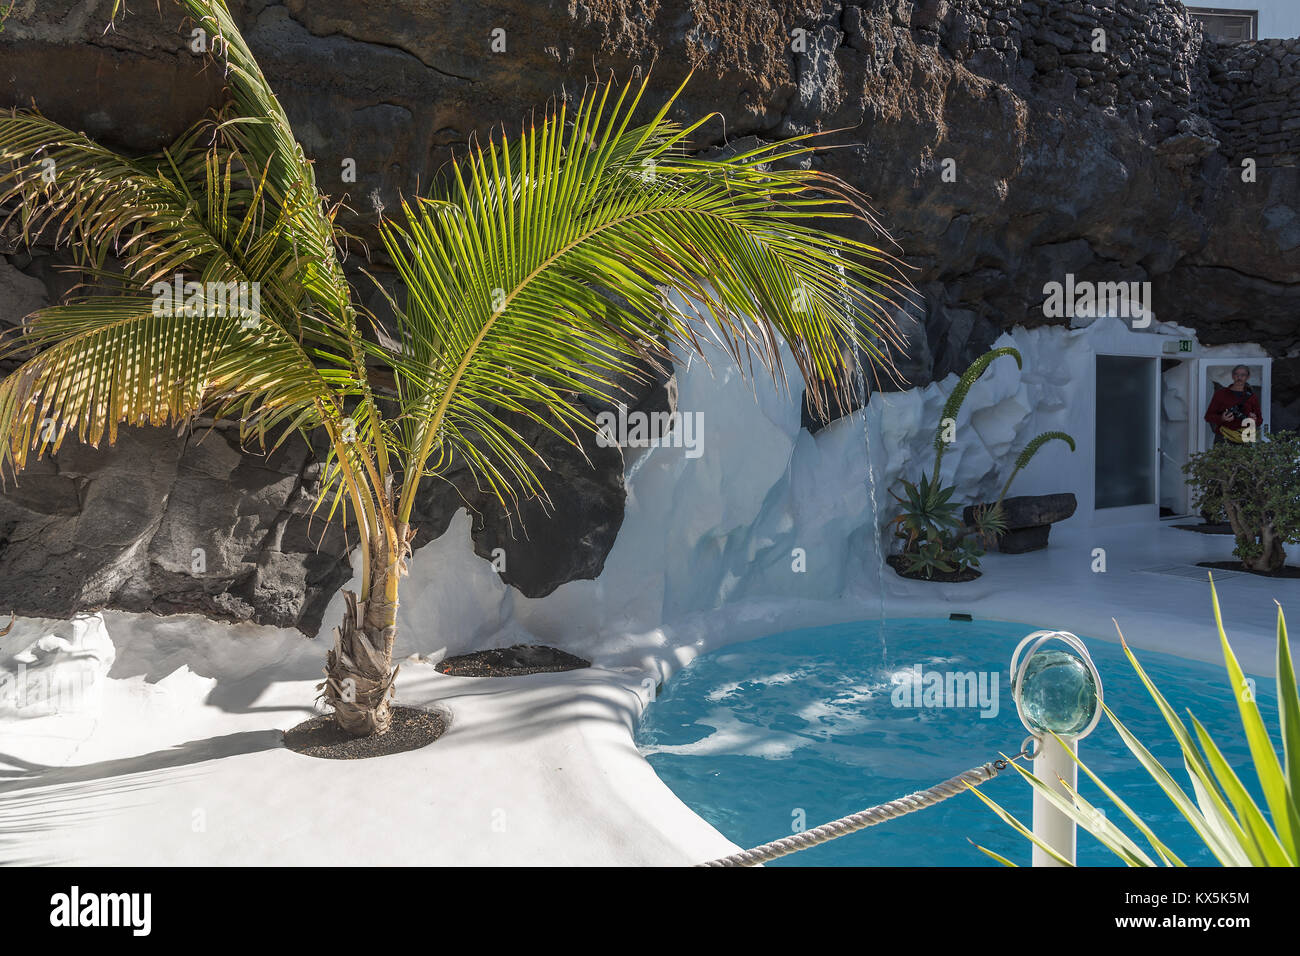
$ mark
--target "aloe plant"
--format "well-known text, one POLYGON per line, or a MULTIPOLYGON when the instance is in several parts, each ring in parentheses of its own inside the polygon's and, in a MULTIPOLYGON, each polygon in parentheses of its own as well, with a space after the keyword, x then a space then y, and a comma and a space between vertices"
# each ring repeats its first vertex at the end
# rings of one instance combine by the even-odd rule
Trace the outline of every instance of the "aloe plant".
MULTIPOLYGON (((1296 866, 1300 861, 1300 703, 1282 608, 1278 606, 1276 668, 1283 757, 1279 760, 1249 684, 1226 636, 1211 575, 1212 604, 1226 666, 1268 815, 1255 802, 1206 729, 1190 712, 1191 732, 1158 690, 1120 634, 1124 651, 1179 743, 1192 790, 1191 796, 1103 702, 1104 712, 1130 750, 1223 866, 1296 866)), ((1033 788, 1130 866, 1186 866, 1136 813, 1075 755, 1075 762, 1142 835, 1151 849, 1149 853, 1067 784, 1064 795, 1015 763, 1011 763, 1033 788)), ((1030 829, 985 794, 971 791, 1011 826, 1061 863, 1069 862, 1033 835, 1030 829)), ((1005 865, 1015 865, 984 847, 977 848, 1005 865)))
POLYGON ((984 547, 991 547, 1008 529, 1008 524, 999 502, 993 506, 985 504, 976 505, 973 510, 972 527, 977 540, 981 542, 984 547))
POLYGON ((958 505, 951 500, 955 489, 951 487, 941 487, 938 482, 931 482, 926 474, 922 473, 919 483, 902 480, 905 497, 891 491, 892 495, 904 508, 892 521, 898 526, 898 533, 905 538, 904 550, 910 550, 917 541, 936 538, 946 532, 954 531, 962 526, 958 514, 958 505))

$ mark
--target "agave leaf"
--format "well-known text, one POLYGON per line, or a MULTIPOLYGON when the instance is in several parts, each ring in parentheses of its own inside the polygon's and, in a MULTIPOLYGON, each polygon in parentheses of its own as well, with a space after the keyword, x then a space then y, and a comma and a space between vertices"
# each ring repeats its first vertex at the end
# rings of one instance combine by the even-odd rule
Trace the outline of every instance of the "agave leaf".
POLYGON ((1167 865, 1182 866, 1187 865, 1159 839, 1141 817, 1097 776, 1074 752, 1070 753, 1075 762, 1084 772, 1139 830, 1147 840, 1158 855, 1163 858, 1167 865))
MULTIPOLYGON (((1130 866, 1155 866, 1152 860, 1124 833, 1064 781, 1060 781, 1067 792, 1065 796, 1030 771, 1012 762, 1011 766, 1056 808, 1095 837, 1130 866)), ((1057 745, 1064 746, 1057 736, 1057 745)))
POLYGON ((1300 799, 1300 701, 1297 696, 1297 679, 1290 652, 1284 615, 1279 603, 1277 621, 1277 677, 1279 712, 1285 760, 1287 782, 1292 803, 1300 799))
POLYGON ((1122 848, 1121 856, 1129 866, 1154 867, 1155 863, 1130 836, 1114 823, 1097 807, 1085 798, 1072 786, 1062 778, 1057 779, 1074 804, 1081 816, 1074 818, 1076 823, 1108 846, 1117 846, 1122 848))
POLYGON ((968 790, 997 814, 1000 818, 1014 829, 1064 866, 1070 866, 1074 865, 1053 848, 1042 841, 1027 827, 1008 811, 982 792, 977 787, 973 787, 968 790))
POLYGON ((1292 866, 1296 864, 1271 828, 1256 804, 1211 737, 1199 721, 1191 716, 1198 739, 1219 782, 1232 804, 1255 848, 1252 858, 1263 860, 1263 865, 1274 866, 1292 866))
MULTIPOLYGON (((1142 667, 1120 632, 1121 644, 1126 655, 1178 741, 1182 750, 1185 767, 1197 796, 1197 802, 1201 809, 1199 826, 1189 817, 1189 821, 1200 831, 1202 827, 1216 835, 1216 844, 1233 858, 1244 862, 1248 857, 1249 838, 1229 809, 1214 779, 1191 734, 1142 667)), ((1119 726, 1114 717, 1107 711, 1114 723, 1119 726)))
MULTIPOLYGON (((1123 741, 1223 866, 1295 866, 1300 856, 1289 836, 1300 832, 1300 815, 1293 778, 1300 755, 1300 708, 1284 618, 1279 604, 1277 656, 1280 712, 1287 769, 1283 771, 1249 686, 1224 632, 1218 600, 1211 577, 1212 602, 1230 681, 1238 690, 1238 707, 1259 779, 1269 802, 1272 826, 1202 724, 1190 713, 1195 739, 1157 689, 1120 633, 1122 648, 1179 743, 1195 799, 1188 796, 1164 767, 1102 701, 1102 708, 1123 741)), ((1061 781, 1082 817, 1065 805, 1067 801, 1017 765, 1016 769, 1056 806, 1095 835, 1125 862, 1141 861, 1135 844, 1120 832, 1108 832, 1107 821, 1086 817, 1094 808, 1073 789, 1061 781)), ((1164 863, 1183 867, 1183 862, 1158 839, 1147 824, 1094 774, 1075 754, 1074 760, 1142 833, 1164 863)), ((1003 811, 1002 818, 1013 826, 1019 823, 1003 811)))
POLYGON ((1009 867, 1019 868, 1019 865, 1000 855, 978 844, 976 844, 968 838, 968 842, 971 842, 976 849, 995 860, 1004 866, 1009 867))
POLYGON ((1225 866, 1248 865, 1249 859, 1240 846, 1225 837, 1222 827, 1211 825, 1201 808, 1209 803, 1208 799, 1199 806, 1181 789, 1168 772, 1103 702, 1103 709, 1126 745, 1204 841, 1219 861, 1225 866))
POLYGON ((1253 695, 1245 693, 1249 685, 1224 632, 1219 604, 1211 575, 1211 593, 1215 619, 1221 641, 1231 686, 1238 691, 1235 695, 1244 730, 1254 763, 1256 772, 1280 840, 1287 849, 1289 857, 1294 860, 1300 857, 1300 815, 1253 695))
POLYGON ((1184 765, 1188 767, 1189 777, 1197 803, 1204 813, 1207 826, 1217 835, 1221 842, 1237 851, 1244 861, 1235 865, 1248 866, 1264 866, 1266 861, 1262 853, 1253 844, 1249 835, 1226 806, 1218 807, 1210 795, 1211 789, 1217 794, 1217 784, 1192 772, 1189 764, 1184 765))

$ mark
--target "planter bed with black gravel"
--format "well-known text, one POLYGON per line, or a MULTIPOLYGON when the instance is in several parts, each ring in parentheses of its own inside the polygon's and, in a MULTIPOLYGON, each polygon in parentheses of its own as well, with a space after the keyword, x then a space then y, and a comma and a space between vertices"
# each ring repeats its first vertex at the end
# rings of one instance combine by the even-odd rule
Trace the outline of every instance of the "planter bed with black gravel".
POLYGON ((543 645, 515 645, 510 647, 489 649, 446 658, 437 665, 439 672, 453 676, 468 677, 508 677, 539 673, 560 672, 591 667, 589 661, 555 648, 543 645))
POLYGON ((886 557, 887 564, 901 577, 921 581, 951 583, 960 583, 975 580, 981 576, 981 572, 973 568, 967 568, 952 572, 932 571, 930 577, 926 577, 924 572, 916 573, 907 571, 903 555, 890 555, 886 557))
POLYGON ((1285 565, 1275 571, 1259 571, 1248 568, 1241 561, 1229 560, 1231 561, 1198 562, 1197 566, 1211 569, 1240 572, 1275 578, 1300 578, 1300 567, 1285 565))

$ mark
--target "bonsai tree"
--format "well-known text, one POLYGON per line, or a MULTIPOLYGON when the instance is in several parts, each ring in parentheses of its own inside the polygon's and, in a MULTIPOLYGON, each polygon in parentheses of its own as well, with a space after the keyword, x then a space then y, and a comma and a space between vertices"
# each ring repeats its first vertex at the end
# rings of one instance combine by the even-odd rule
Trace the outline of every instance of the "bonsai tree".
POLYGON ((709 118, 682 127, 668 118, 675 95, 638 126, 632 123, 647 85, 591 86, 578 102, 557 104, 511 139, 503 131, 461 156, 433 195, 403 202, 398 218, 381 223, 382 242, 406 288, 394 329, 365 329, 342 266, 340 228, 284 113, 222 0, 178 0, 212 37, 229 86, 229 105, 158 156, 124 157, 31 111, 0 117, 0 202, 14 206, 26 239, 68 243, 98 287, 95 294, 39 311, 0 350, 23 363, 0 384, 0 464, 11 473, 72 437, 93 445, 115 441, 119 424, 191 426, 200 413, 238 420, 243 439, 271 449, 295 432, 321 431, 329 444, 319 505, 359 533, 359 594, 348 593, 321 689, 342 728, 353 735, 382 734, 389 728, 400 585, 411 549, 413 505, 422 480, 464 463, 506 508, 541 491, 536 472, 545 465, 521 434, 519 423, 541 424, 575 445, 594 424, 572 397, 580 391, 610 399, 621 376, 694 350, 707 330, 747 370, 755 358, 775 379, 786 381, 778 344, 786 341, 818 407, 845 382, 840 347, 848 341, 885 367, 878 334, 887 334, 891 292, 902 283, 890 256, 841 232, 874 225, 862 196, 837 178, 804 166, 813 149, 806 141, 770 145, 720 161, 690 157, 687 138, 709 118), (674 309, 663 288, 679 293, 690 307, 674 309))
POLYGON ((1193 489, 1197 507, 1211 514, 1225 514, 1235 536, 1234 554, 1252 571, 1275 572, 1286 563, 1285 543, 1300 543, 1300 432, 1277 432, 1262 436, 1255 442, 1240 444, 1221 443, 1204 452, 1190 456, 1184 470, 1193 489))

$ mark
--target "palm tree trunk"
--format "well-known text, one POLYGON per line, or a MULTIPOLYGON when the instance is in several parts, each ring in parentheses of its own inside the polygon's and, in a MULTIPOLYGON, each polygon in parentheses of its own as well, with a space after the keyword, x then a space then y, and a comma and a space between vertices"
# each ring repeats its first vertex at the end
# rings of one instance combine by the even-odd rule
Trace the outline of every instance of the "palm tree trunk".
POLYGON ((397 671, 391 664, 397 628, 396 624, 398 581, 405 572, 406 530, 404 525, 398 533, 403 543, 401 551, 382 543, 372 549, 368 599, 362 602, 352 591, 345 591, 346 606, 343 621, 334 631, 335 645, 327 654, 326 681, 319 686, 327 703, 333 707, 336 721, 347 734, 357 737, 385 734, 391 726, 391 696, 397 671))

